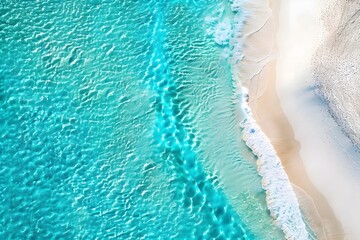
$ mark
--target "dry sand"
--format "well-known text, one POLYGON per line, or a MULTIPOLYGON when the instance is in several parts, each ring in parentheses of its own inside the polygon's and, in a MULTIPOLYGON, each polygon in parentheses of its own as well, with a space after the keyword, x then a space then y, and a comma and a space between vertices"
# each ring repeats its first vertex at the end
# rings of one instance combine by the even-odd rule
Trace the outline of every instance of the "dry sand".
MULTIPOLYGON (((310 131, 323 127, 321 121, 304 130, 304 124, 302 128, 298 127, 304 117, 307 122, 312 120, 305 110, 301 113, 301 109, 295 109, 293 105, 286 102, 302 102, 304 108, 311 106, 313 102, 308 102, 306 98, 302 99, 302 95, 295 95, 299 87, 305 91, 311 91, 311 87, 310 61, 314 46, 304 46, 307 42, 296 41, 286 36, 292 33, 289 29, 294 23, 293 11, 289 14, 290 9, 307 13, 309 6, 317 15, 321 9, 314 2, 319 3, 319 0, 309 0, 299 1, 293 0, 285 1, 273 0, 270 4, 272 11, 272 17, 256 32, 247 36, 245 44, 253 50, 244 53, 246 57, 252 55, 245 60, 245 67, 259 64, 258 71, 253 67, 246 73, 250 80, 246 83, 249 89, 250 105, 255 118, 274 146, 292 183, 305 216, 311 224, 317 235, 318 239, 359 239, 355 229, 346 225, 345 234, 342 225, 349 223, 343 220, 348 217, 348 213, 342 214, 344 205, 348 200, 343 197, 331 197, 338 192, 334 189, 330 192, 331 186, 335 183, 344 190, 348 188, 348 173, 339 166, 338 161, 323 162, 327 160, 332 160, 327 154, 329 147, 325 148, 321 145, 330 141, 327 137, 314 131, 314 135, 309 134, 302 138, 295 137, 294 131, 310 131), (309 138, 317 139, 321 146, 315 144, 311 149, 307 149, 306 155, 301 148, 303 144, 308 146, 309 138), (299 79, 299 74, 303 74, 305 86, 293 84, 292 79, 299 79), (332 171, 338 169, 337 175, 342 181, 332 182, 330 178, 332 171), (283 84, 280 88, 285 92, 280 100, 277 93, 277 84, 283 84), (286 118, 290 115, 291 120, 297 121, 295 130, 286 118), (323 166, 313 163, 314 155, 323 166), (279 39, 279 47, 275 44, 276 32, 279 39), (279 51, 280 64, 274 59, 279 51), (282 105, 287 106, 286 116, 282 109, 282 105), (291 84, 293 91, 286 87, 291 84), (324 149, 320 153, 316 147, 324 149), (326 191, 323 186, 327 181, 326 191), (331 172, 323 168, 332 169, 331 172), (289 68, 290 61, 293 65, 289 68), (296 110, 300 114, 294 114, 296 110), (279 23, 277 20, 280 15, 279 23), (338 221, 339 217, 342 224, 338 221), (257 49, 262 51, 253 51, 257 49), (301 66, 297 68, 297 64, 301 66)), ((309 24, 313 24, 317 20, 313 16, 309 18, 302 16, 303 25, 306 29, 296 28, 297 34, 306 36, 309 24)), ((348 197, 350 192, 338 190, 344 194, 348 197)), ((329 122, 328 127, 324 131, 332 127, 329 122)), ((353 204, 357 204, 356 201, 349 201, 353 204)), ((348 211, 352 210, 349 206, 348 211)))
POLYGON ((360 1, 356 1, 332 0, 324 10, 322 16, 324 33, 322 34, 324 38, 321 45, 316 51, 313 62, 313 67, 314 75, 318 84, 319 90, 326 100, 334 118, 343 129, 347 136, 360 148, 360 126, 359 122, 360 118, 360 86, 359 82, 360 66, 359 67, 360 59, 360 1))
MULTIPOLYGON (((281 105, 288 120, 301 147, 299 152, 306 171, 312 183, 326 199, 343 228, 343 235, 330 225, 327 230, 332 232, 333 239, 343 239, 356 240, 360 239, 360 230, 359 226, 360 218, 360 179, 359 175, 360 169, 359 162, 360 154, 349 139, 344 135, 342 130, 329 113, 328 107, 316 93, 314 87, 318 83, 313 76, 314 56, 324 34, 320 20, 323 7, 329 4, 329 0, 285 0, 281 6, 278 36, 279 54, 277 69, 277 91, 281 105)), ((336 14, 327 17, 330 22, 336 19, 336 14)), ((346 11, 340 10, 342 17, 352 17, 352 15, 346 16, 346 11)), ((347 46, 351 52, 352 44, 347 46)), ((340 73, 337 78, 343 78, 340 73)), ((335 54, 333 58, 340 57, 335 54)), ((344 39, 345 43, 350 41, 344 39)), ((324 221, 326 227, 327 221, 324 221)))

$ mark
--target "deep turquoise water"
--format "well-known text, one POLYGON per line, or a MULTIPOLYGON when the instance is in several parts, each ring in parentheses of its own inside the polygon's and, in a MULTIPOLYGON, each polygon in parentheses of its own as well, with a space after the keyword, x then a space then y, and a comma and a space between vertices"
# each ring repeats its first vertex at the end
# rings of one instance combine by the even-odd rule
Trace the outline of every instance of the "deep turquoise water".
POLYGON ((231 20, 235 14, 230 9, 230 2, 221 0, 136 0, 80 0, 8 1, 0 2, 0 164, 0 239, 263 239, 284 239, 283 233, 276 227, 267 210, 261 180, 256 171, 255 158, 241 139, 241 131, 238 125, 242 117, 239 100, 232 80, 231 46, 228 42, 216 43, 212 31, 223 19, 231 20))

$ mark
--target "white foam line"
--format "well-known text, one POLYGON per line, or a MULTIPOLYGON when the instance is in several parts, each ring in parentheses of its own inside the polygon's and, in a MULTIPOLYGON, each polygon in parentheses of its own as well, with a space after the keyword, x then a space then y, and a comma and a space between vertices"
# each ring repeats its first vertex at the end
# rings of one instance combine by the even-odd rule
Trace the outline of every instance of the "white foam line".
POLYGON ((259 175, 262 177, 262 186, 266 193, 266 198, 267 206, 278 227, 282 229, 285 234, 286 239, 295 240, 305 240, 310 238, 308 233, 300 211, 299 204, 287 175, 275 150, 267 136, 262 132, 260 127, 252 116, 248 101, 247 89, 243 87, 242 102, 242 107, 245 112, 246 116, 245 120, 240 124, 243 129, 243 138, 248 146, 258 158, 257 163, 259 175))
MULTIPOLYGON (((275 150, 267 136, 262 132, 260 127, 252 116, 251 110, 248 104, 248 90, 242 86, 242 107, 246 116, 245 120, 240 124, 243 129, 243 137, 247 145, 258 158, 257 163, 259 175, 262 177, 262 186, 266 193, 267 206, 278 227, 284 232, 286 239, 293 240, 305 240, 309 239, 309 235, 302 217, 297 199, 287 175, 275 150)), ((232 48, 232 56, 231 63, 234 65, 233 80, 246 85, 249 83, 245 76, 252 76, 249 74, 241 73, 241 69, 238 64, 243 65, 242 61, 244 57, 244 44, 249 36, 255 31, 261 29, 268 20, 270 14, 267 0, 230 0, 232 10, 235 14, 233 21, 233 38, 229 41, 232 48), (241 74, 242 79, 238 79, 241 74)), ((261 69, 267 62, 255 63, 257 64, 242 66, 242 68, 252 68, 252 73, 256 72, 257 68, 261 69)))

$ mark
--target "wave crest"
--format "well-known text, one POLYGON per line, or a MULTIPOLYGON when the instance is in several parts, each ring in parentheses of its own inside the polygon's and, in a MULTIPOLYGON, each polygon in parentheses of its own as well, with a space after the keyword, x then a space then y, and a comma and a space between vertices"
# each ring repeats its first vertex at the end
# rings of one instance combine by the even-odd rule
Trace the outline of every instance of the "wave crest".
POLYGON ((300 211, 299 204, 287 175, 275 150, 266 135, 262 132, 260 127, 252 116, 251 110, 248 105, 248 100, 247 89, 243 87, 242 102, 242 107, 247 117, 242 121, 241 126, 243 129, 243 138, 248 146, 258 158, 257 163, 259 175, 262 177, 262 186, 266 193, 266 199, 268 208, 278 227, 280 227, 285 234, 286 239, 298 239, 302 240, 309 239, 309 235, 308 233, 300 211))

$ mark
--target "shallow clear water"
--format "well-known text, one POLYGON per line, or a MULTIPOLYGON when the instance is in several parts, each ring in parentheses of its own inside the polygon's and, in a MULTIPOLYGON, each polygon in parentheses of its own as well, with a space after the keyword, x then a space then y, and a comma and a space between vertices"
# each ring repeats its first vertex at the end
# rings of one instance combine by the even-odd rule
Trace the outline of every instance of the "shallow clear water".
POLYGON ((100 0, 80 1, 1 1, 0 6, 0 154, 0 239, 243 239, 284 239, 283 234, 274 224, 267 210, 261 180, 256 171, 255 158, 242 141, 239 125, 242 116, 240 106, 231 75, 232 67, 229 62, 231 47, 226 39, 221 43, 215 41, 213 30, 223 20, 231 22, 233 15, 229 2, 220 0, 197 1, 193 0, 111 1, 100 0))

